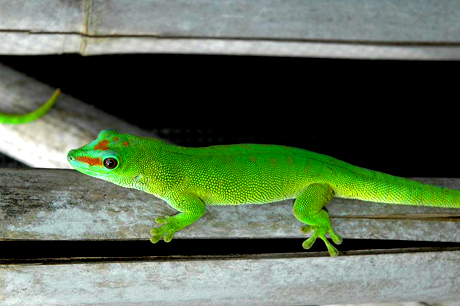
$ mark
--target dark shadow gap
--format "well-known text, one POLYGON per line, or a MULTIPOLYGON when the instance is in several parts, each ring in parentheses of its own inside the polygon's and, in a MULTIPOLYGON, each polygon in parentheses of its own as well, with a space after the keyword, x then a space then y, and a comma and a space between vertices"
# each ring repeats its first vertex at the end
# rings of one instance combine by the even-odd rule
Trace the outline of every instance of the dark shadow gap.
MULTIPOLYGON (((176 239, 167 244, 162 241, 154 245, 147 240, 121 241, 0 241, 0 247, 2 251, 0 255, 0 260, 17 261, 41 258, 55 259, 62 258, 125 258, 158 256, 162 257, 215 256, 219 257, 256 255, 265 254, 287 254, 307 252, 327 252, 324 243, 318 239, 313 247, 307 251, 302 248, 303 239, 176 239)), ((340 252, 350 252, 364 250, 419 249, 427 249, 460 248, 460 243, 411 241, 344 239, 343 244, 337 247, 340 252)))

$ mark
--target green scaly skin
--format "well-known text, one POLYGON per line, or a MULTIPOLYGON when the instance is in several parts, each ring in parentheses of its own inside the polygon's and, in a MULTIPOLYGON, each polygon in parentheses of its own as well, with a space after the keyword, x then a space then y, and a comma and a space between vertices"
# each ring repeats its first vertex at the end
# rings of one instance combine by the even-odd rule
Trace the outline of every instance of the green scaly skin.
POLYGON ((32 121, 36 120, 46 114, 54 105, 56 101, 60 94, 60 89, 56 89, 56 90, 50 99, 38 109, 32 112, 24 114, 11 114, 0 112, 0 123, 7 124, 21 124, 28 123, 32 121))
POLYGON ((138 189, 154 195, 164 200, 179 212, 177 215, 155 218, 156 222, 163 225, 151 230, 151 240, 154 244, 163 238, 166 243, 172 240, 174 233, 192 224, 204 215, 207 205, 263 204, 286 199, 295 199, 293 213, 298 220, 306 225, 300 228, 304 233, 314 230, 312 236, 303 243, 304 249, 309 249, 318 237, 324 241, 331 256, 337 256, 339 251, 325 238, 328 233, 335 244, 341 244, 342 238, 333 230, 327 211, 322 208, 334 197, 348 198, 385 203, 453 208, 460 208, 460 191, 430 185, 354 166, 331 157, 300 149, 282 146, 270 145, 246 144, 197 148, 182 147, 169 144, 157 139, 140 137, 126 134, 120 134, 112 130, 103 130, 93 142, 68 153, 68 160, 75 169, 85 174, 125 187, 138 189))

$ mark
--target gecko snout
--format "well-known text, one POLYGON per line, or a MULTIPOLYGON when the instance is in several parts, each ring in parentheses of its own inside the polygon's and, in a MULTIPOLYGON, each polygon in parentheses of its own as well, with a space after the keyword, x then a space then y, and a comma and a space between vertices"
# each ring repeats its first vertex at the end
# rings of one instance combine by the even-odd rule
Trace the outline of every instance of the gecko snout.
POLYGON ((69 162, 74 161, 74 158, 75 150, 70 150, 67 155, 67 159, 69 162))

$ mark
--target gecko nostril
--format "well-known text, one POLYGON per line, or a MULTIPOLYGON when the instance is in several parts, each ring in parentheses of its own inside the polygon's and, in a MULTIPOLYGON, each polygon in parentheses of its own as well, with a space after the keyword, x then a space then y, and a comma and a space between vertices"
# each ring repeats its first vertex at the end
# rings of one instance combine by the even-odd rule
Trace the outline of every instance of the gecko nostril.
POLYGON ((73 154, 74 156, 74 150, 70 150, 72 151, 69 151, 67 157, 69 161, 73 161, 74 159, 73 154))

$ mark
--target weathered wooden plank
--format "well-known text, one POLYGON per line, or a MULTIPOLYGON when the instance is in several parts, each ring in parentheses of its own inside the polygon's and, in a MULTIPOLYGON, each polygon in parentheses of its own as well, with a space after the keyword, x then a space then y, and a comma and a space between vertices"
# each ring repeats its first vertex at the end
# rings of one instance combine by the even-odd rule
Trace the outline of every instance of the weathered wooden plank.
POLYGON ((263 1, 228 0, 224 2, 214 2, 207 0, 186 1, 180 0, 144 0, 138 1, 121 0, 117 1, 92 1, 88 29, 88 34, 98 36, 123 35, 153 35, 161 37, 186 37, 260 39, 310 40, 364 42, 460 42, 459 24, 460 18, 457 14, 460 10, 457 1, 445 1, 441 3, 431 0, 409 1, 402 2, 396 0, 374 1, 357 0, 343 1, 338 0, 316 1, 312 0, 292 1, 267 0, 263 1))
POLYGON ((301 41, 277 41, 261 40, 253 41, 237 39, 204 39, 182 38, 126 38, 122 37, 112 38, 102 38, 88 37, 86 41, 85 53, 89 55, 127 53, 176 53, 199 54, 213 54, 279 56, 314 57, 333 58, 368 59, 407 59, 430 60, 460 60, 460 46, 452 45, 406 45, 402 44, 396 45, 375 44, 369 43, 362 44, 358 43, 337 42, 333 43, 301 41))
MULTIPOLYGON (((152 134, 69 96, 64 93, 59 98, 54 108, 45 116, 34 122, 22 125, 14 125, 0 124, 0 150, 7 155, 11 156, 29 166, 51 168, 70 168, 66 158, 68 151, 81 146, 95 139, 100 130, 107 128, 111 128, 128 133, 137 134, 145 136, 154 136, 152 134)), ((10 68, 0 64, 0 108, 1 112, 18 113, 25 113, 36 109, 49 99, 54 89, 10 68)))
POLYGON ((148 305, 303 305, 415 301, 433 302, 458 300, 460 293, 460 251, 442 251, 444 252, 380 254, 355 256, 345 256, 334 258, 293 256, 289 258, 243 258, 212 260, 181 259, 136 261, 130 262, 105 262, 43 265, 29 264, 0 265, 0 300, 3 305, 109 305, 113 306, 148 305))
POLYGON ((166 0, 71 1, 48 0, 32 3, 28 1, 4 1, 0 6, 0 54, 42 54, 72 52, 84 54, 129 53, 183 53, 238 54, 356 58, 460 59, 460 8, 456 0, 437 1, 429 0, 414 1, 376 0, 281 1, 277 0, 259 1, 230 0, 222 2, 203 0, 196 1, 166 0))
MULTIPOLYGON (((98 239, 149 239, 149 230, 153 226, 155 217, 177 213, 164 202, 151 195, 135 190, 125 188, 69 170, 24 169, 0 169, 0 239, 75 240, 98 239)), ((460 242, 460 210, 422 207, 387 205, 340 199, 334 199, 328 206, 335 229, 346 238, 365 238, 460 242)), ((292 200, 266 205, 249 205, 209 207, 206 215, 195 224, 176 234, 176 238, 229 238, 236 237, 259 238, 301 238, 306 236, 299 231, 300 224, 292 214, 292 200)), ((460 189, 460 179, 420 179, 423 181, 460 189)))
POLYGON ((3 31, 11 30, 29 32, 30 34, 44 32, 82 33, 84 31, 85 19, 85 10, 88 1, 82 0, 75 0, 70 2, 51 0, 43 0, 39 1, 0 1, 0 29, 3 31))
POLYGON ((123 37, 83 37, 73 34, 46 34, 6 33, 0 32, 0 54, 29 55, 75 53, 84 55, 119 54, 152 53, 186 54, 241 55, 313 57, 334 58, 371 59, 407 59, 430 60, 460 60, 460 46, 446 44, 420 45, 403 45, 367 44, 340 42, 333 43, 301 41, 284 41, 224 39, 178 38, 123 37))

